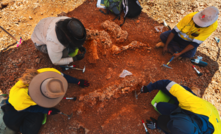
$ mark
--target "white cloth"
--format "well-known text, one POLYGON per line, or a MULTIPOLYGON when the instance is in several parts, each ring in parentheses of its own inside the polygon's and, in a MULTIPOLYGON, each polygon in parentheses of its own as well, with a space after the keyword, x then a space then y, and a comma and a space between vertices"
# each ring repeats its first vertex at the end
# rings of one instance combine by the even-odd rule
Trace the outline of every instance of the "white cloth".
POLYGON ((38 24, 37 24, 31 37, 32 41, 38 45, 46 45, 49 57, 53 64, 58 65, 65 65, 70 63, 73 62, 73 58, 72 57, 62 58, 62 53, 65 48, 58 40, 57 37, 55 30, 56 23, 61 20, 69 18, 70 17, 50 17, 42 19, 38 24))

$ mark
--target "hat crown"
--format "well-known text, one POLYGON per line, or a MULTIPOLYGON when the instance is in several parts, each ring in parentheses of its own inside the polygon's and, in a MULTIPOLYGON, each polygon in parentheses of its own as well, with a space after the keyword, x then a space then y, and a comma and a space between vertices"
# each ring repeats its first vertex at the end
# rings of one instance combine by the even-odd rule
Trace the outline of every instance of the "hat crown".
POLYGON ((49 78, 45 80, 44 80, 41 85, 41 90, 42 94, 48 98, 52 98, 51 99, 60 97, 64 95, 65 93, 64 87, 62 81, 60 79, 56 78, 49 78))
POLYGON ((208 22, 212 21, 217 18, 218 14, 219 16, 219 10, 215 7, 211 6, 207 8, 202 11, 199 16, 199 19, 204 22, 208 22))

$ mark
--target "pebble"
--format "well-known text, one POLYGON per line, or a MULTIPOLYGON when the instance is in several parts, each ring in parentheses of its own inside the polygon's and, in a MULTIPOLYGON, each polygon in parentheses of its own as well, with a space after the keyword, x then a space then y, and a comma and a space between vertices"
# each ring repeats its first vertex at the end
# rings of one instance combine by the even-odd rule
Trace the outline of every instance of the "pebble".
POLYGON ((181 10, 180 13, 183 14, 186 12, 183 10, 181 10))

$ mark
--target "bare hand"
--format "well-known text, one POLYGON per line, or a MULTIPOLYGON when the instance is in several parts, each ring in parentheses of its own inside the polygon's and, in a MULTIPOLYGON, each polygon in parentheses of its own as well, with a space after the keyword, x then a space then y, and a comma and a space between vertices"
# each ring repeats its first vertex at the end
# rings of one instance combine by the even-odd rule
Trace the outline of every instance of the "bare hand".
POLYGON ((173 54, 174 58, 174 59, 178 58, 181 54, 182 53, 175 53, 173 54))
POLYGON ((167 51, 168 52, 167 46, 164 46, 162 54, 164 55, 167 51))

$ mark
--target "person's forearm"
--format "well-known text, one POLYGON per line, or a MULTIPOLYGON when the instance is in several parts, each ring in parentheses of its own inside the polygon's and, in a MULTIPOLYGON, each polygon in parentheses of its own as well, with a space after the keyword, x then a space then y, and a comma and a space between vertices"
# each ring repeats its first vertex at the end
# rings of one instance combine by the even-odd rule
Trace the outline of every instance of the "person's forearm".
POLYGON ((180 52, 181 55, 189 51, 190 50, 191 50, 195 47, 193 45, 189 44, 187 47, 180 52))
POLYGON ((68 83, 71 83, 78 84, 79 80, 78 79, 66 74, 62 73, 63 77, 67 80, 68 83))
POLYGON ((21 111, 25 112, 29 112, 38 113, 42 113, 47 114, 49 110, 49 108, 39 107, 41 106, 36 105, 35 106, 31 106, 24 110, 21 111))
POLYGON ((150 83, 146 86, 148 90, 148 92, 151 92, 153 90, 157 90, 155 89, 162 90, 166 90, 166 85, 167 87, 168 83, 172 82, 169 80, 160 80, 153 83, 150 83))
POLYGON ((171 32, 169 35, 165 44, 165 47, 169 46, 168 45, 174 37, 175 35, 175 34, 171 32))
POLYGON ((71 63, 72 61, 73 63, 73 58, 71 57, 66 57, 68 58, 63 58, 56 62, 52 62, 54 61, 51 62, 55 65, 66 65, 71 63))

